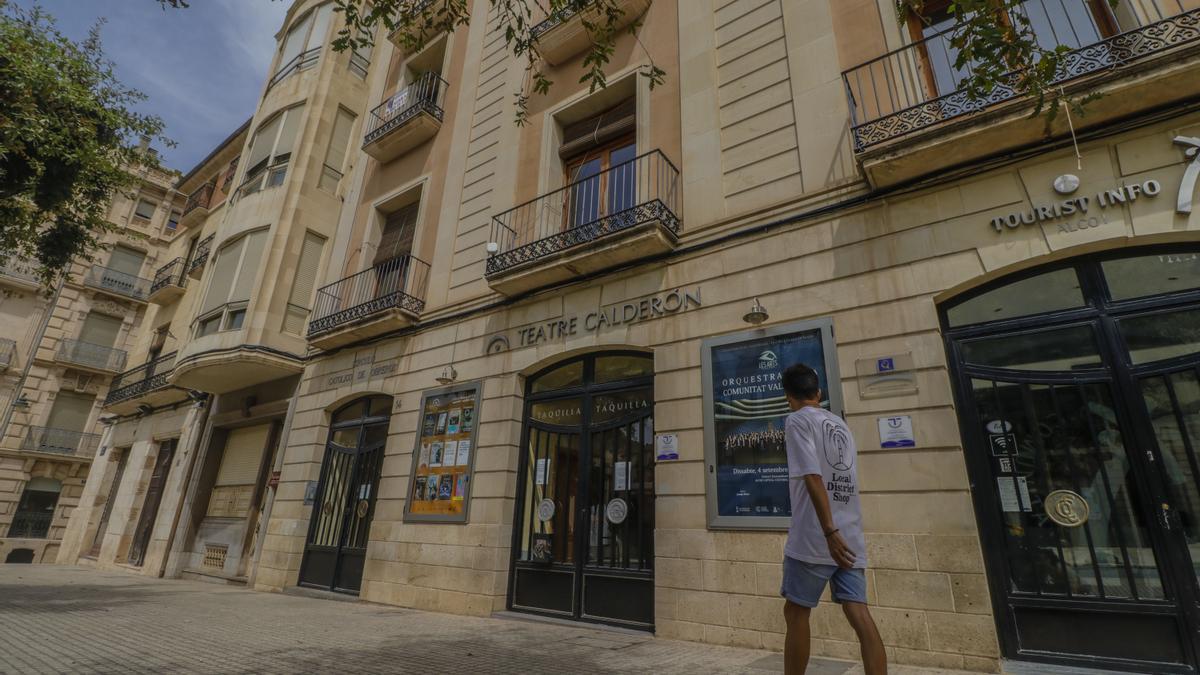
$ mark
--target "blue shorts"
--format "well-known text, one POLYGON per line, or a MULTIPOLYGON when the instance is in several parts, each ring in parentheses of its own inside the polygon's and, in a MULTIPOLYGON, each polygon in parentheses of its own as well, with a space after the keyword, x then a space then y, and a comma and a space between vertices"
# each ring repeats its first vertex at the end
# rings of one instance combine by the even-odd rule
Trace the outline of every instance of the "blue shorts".
POLYGON ((810 563, 785 556, 783 564, 782 584, 780 593, 786 600, 801 606, 811 608, 816 607, 827 583, 831 584, 833 601, 841 603, 848 602, 867 603, 866 590, 866 582, 864 570, 859 568, 845 569, 832 565, 810 563))

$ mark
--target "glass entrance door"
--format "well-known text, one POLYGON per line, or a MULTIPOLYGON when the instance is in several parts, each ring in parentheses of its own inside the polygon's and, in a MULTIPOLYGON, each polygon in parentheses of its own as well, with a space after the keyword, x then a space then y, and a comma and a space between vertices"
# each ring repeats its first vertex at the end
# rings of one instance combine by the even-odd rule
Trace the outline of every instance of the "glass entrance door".
POLYGON ((359 592, 390 417, 391 397, 379 396, 357 400, 335 413, 323 462, 299 579, 302 585, 355 594, 359 592))
POLYGON ((527 390, 526 418, 516 514, 509 602, 511 609, 649 629, 653 627, 653 547, 654 517, 652 360, 643 354, 606 354, 572 361, 530 378, 527 390))
POLYGON ((1196 446, 1200 431, 1200 255, 1176 265, 1179 253, 1154 251, 1082 259, 996 283, 942 308, 947 344, 955 371, 959 415, 1003 651, 1010 658, 1153 672, 1187 672, 1196 665, 1198 615, 1195 558, 1200 549, 1200 488, 1196 446))

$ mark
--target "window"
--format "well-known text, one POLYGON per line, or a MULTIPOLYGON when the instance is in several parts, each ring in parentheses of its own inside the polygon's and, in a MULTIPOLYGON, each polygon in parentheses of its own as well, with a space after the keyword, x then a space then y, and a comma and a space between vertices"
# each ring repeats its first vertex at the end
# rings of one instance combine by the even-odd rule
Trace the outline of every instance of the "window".
POLYGON ((264 229, 249 233, 231 243, 224 245, 218 252, 210 285, 197 321, 196 336, 201 337, 223 330, 237 330, 243 326, 246 311, 267 239, 268 231, 264 229))
POLYGON ((61 491, 61 483, 57 480, 46 477, 34 477, 26 484, 8 533, 9 538, 47 538, 61 491))
POLYGON ((636 126, 635 98, 631 97, 599 114, 569 125, 563 129, 563 142, 559 149, 565 170, 564 183, 568 185, 564 207, 564 226, 569 228, 589 224, 606 215, 617 213, 631 207, 636 202, 635 187, 635 166, 631 162, 637 155, 634 133, 636 126))
POLYGON ((156 204, 146 199, 139 199, 135 211, 135 216, 147 220, 152 218, 156 209, 156 204))
POLYGON ((236 173, 240 157, 235 157, 231 162, 224 173, 220 181, 220 190, 224 193, 228 194, 229 187, 233 180, 236 173))
POLYGON ((349 70, 365 80, 368 73, 373 47, 371 36, 367 33, 360 31, 358 34, 358 40, 361 41, 365 39, 365 44, 360 42, 355 42, 349 60, 349 70))
POLYGON ((419 202, 415 202, 400 208, 384 217, 383 230, 372 263, 374 267, 383 262, 411 253, 419 207, 419 202))
POLYGON ((325 39, 332 13, 332 4, 326 3, 307 13, 292 24, 283 41, 276 71, 271 81, 272 85, 294 72, 314 64, 325 39))
POLYGON ((298 260, 284 321, 283 330, 295 334, 302 334, 305 322, 308 317, 320 265, 325 238, 309 231, 305 237, 298 260))
POLYGON ((343 171, 353 125, 355 121, 355 115, 346 109, 339 107, 332 132, 330 142, 327 148, 322 174, 319 179, 319 187, 331 192, 335 191, 344 173, 343 171))
POLYGON ((168 231, 173 232, 177 230, 179 221, 182 216, 182 212, 173 209, 167 221, 166 228, 168 231))
POLYGON ((268 120, 260 124, 251 143, 246 177, 239 189, 242 195, 248 195, 263 189, 264 175, 266 176, 266 188, 282 184, 294 145, 302 117, 303 106, 299 105, 286 109, 268 120))

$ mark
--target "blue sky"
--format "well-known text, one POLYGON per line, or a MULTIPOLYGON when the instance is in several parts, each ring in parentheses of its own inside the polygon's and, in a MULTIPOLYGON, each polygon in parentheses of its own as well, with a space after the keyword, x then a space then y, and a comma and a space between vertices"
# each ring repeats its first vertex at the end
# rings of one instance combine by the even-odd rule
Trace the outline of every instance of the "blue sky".
MULTIPOLYGON (((158 147, 167 166, 186 173, 253 113, 275 45, 274 34, 280 27, 291 0, 190 0, 190 8, 161 10, 157 0, 36 0, 39 5, 55 17, 63 34, 80 41, 100 16, 109 19, 102 29, 103 48, 123 83, 148 95, 138 110, 160 116, 166 124, 166 135, 178 143, 174 148, 158 147)), ((31 7, 35 0, 16 0, 20 6, 31 7)))

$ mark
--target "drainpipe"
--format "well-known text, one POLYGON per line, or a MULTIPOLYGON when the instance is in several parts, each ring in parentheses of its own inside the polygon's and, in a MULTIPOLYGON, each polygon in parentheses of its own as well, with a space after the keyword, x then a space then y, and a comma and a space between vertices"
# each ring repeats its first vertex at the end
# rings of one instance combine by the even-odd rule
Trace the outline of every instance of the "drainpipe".
MULTIPOLYGON (((270 486, 268 476, 268 494, 266 504, 258 522, 259 534, 255 539, 256 543, 252 567, 247 577, 247 588, 253 589, 259 567, 259 563, 263 550, 275 498, 277 491, 277 486, 270 486)), ((272 467, 272 475, 282 470, 287 445, 299 395, 296 390, 291 398, 285 417, 283 428, 280 433, 272 467)), ((297 391, 300 386, 297 382, 297 391)))
POLYGON ((209 436, 207 424, 209 416, 213 406, 213 397, 209 396, 203 400, 197 401, 195 405, 203 410, 193 433, 193 442, 187 467, 187 472, 182 483, 182 492, 178 506, 175 510, 161 562, 156 576, 160 578, 164 577, 172 555, 172 549, 174 545, 180 522, 187 503, 187 496, 195 467, 197 463, 197 457, 201 454, 202 442, 206 442, 209 436))
POLYGON ((22 393, 38 349, 41 344, 53 313, 57 306, 66 277, 65 276, 59 280, 51 301, 47 306, 47 311, 42 319, 35 337, 31 343, 29 355, 25 360, 21 375, 15 388, 14 393, 7 405, 0 427, 0 443, 6 437, 17 402, 22 393))

